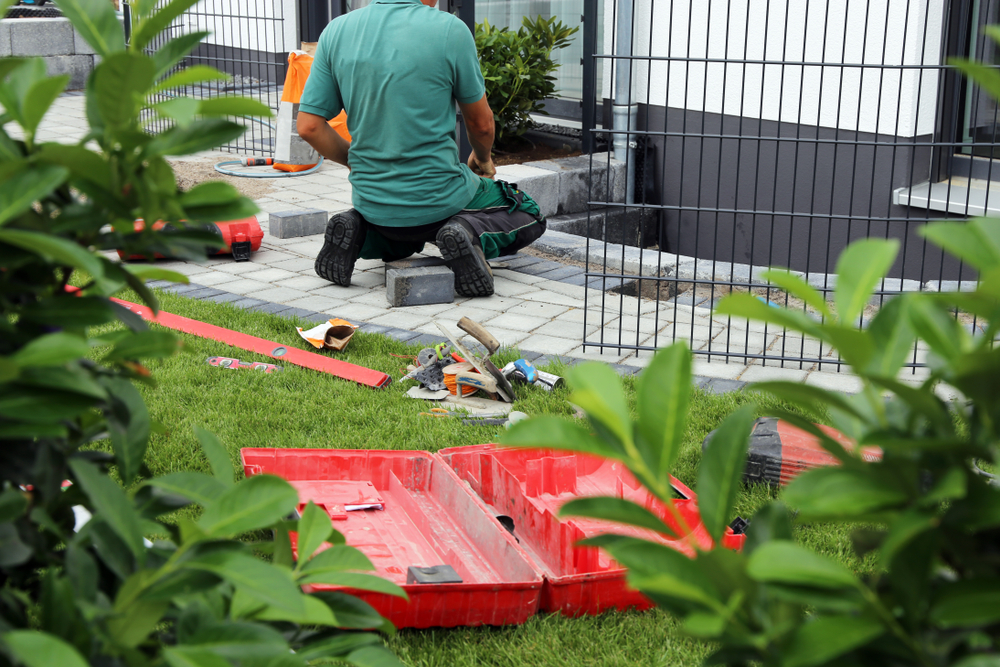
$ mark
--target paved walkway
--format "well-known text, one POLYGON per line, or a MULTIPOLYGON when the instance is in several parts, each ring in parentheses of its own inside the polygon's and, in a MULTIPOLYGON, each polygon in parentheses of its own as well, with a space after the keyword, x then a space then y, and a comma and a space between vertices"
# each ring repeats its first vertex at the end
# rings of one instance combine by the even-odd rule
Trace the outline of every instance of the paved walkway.
MULTIPOLYGON (((505 345, 517 346, 529 356, 562 357, 568 360, 592 359, 614 364, 623 372, 634 372, 649 364, 652 352, 583 347, 582 341, 600 342, 602 323, 619 341, 661 347, 670 343, 674 335, 692 342, 694 349, 725 351, 728 347, 753 354, 777 345, 808 346, 812 341, 783 337, 754 323, 738 323, 713 315, 707 304, 658 302, 602 292, 586 279, 581 268, 523 254, 493 262, 496 294, 488 298, 458 298, 451 304, 390 308, 384 292, 384 268, 381 261, 359 260, 351 287, 337 287, 314 275, 313 260, 322 244, 322 236, 282 239, 267 235, 267 213, 314 207, 332 212, 350 208, 351 191, 346 168, 327 163, 314 175, 270 181, 270 191, 258 198, 265 235, 261 249, 249 262, 237 263, 228 258, 213 258, 202 264, 164 260, 161 265, 189 276, 193 285, 174 288, 193 297, 232 302, 240 306, 321 320, 331 315, 364 325, 364 329, 416 341, 420 335, 441 336, 433 321, 441 321, 455 331, 455 322, 464 315, 483 324, 505 345)), ((812 367, 781 368, 770 364, 730 362, 696 356, 694 373, 716 388, 730 388, 746 382, 776 379, 803 381, 830 389, 853 392, 861 386, 854 376, 812 367)), ((84 136, 86 127, 82 96, 61 96, 39 130, 42 140, 74 143, 84 136)), ((427 245, 423 255, 440 256, 435 246, 427 245)), ((234 158, 229 154, 214 154, 220 160, 234 158)))

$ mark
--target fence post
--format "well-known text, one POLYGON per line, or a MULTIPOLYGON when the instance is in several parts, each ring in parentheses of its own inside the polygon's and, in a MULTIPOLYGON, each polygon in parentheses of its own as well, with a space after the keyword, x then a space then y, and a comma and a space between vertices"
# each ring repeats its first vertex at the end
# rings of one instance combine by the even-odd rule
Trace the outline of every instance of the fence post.
POLYGON ((593 152, 594 144, 593 131, 595 127, 596 77, 595 57, 597 45, 598 0, 584 0, 583 29, 583 47, 582 122, 582 146, 584 154, 589 154, 593 152))
MULTIPOLYGON (((475 0, 450 0, 448 10, 457 13, 458 18, 464 22, 474 37, 475 33, 475 0)), ((456 108, 457 120, 457 141, 459 149, 459 158, 465 164, 472 152, 472 148, 467 135, 464 120, 460 111, 456 108)))

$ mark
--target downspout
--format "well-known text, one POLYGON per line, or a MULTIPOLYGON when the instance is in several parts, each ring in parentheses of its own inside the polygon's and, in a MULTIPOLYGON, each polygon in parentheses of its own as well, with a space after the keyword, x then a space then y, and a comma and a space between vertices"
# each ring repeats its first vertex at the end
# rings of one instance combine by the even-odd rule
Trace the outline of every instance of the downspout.
POLYGON ((617 0, 618 11, 616 37, 615 82, 614 99, 612 107, 614 136, 612 145, 615 159, 626 163, 625 204, 634 204, 635 182, 635 166, 637 142, 625 133, 637 130, 637 116, 638 106, 631 103, 632 59, 633 0, 617 0))

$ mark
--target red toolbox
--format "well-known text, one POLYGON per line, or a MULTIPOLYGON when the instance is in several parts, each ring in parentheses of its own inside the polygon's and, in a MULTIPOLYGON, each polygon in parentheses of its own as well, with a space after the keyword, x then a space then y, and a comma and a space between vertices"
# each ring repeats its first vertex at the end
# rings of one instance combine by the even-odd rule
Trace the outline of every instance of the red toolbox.
MULTIPOLYGON (((626 586, 626 570, 598 548, 573 546, 581 539, 608 532, 634 536, 662 543, 692 557, 695 552, 687 539, 670 539, 653 531, 604 521, 577 517, 560 519, 557 515, 562 505, 573 498, 600 495, 626 498, 646 507, 679 533, 680 528, 665 506, 642 486, 622 463, 595 456, 561 451, 495 447, 491 444, 444 449, 437 453, 480 497, 495 515, 508 526, 545 578, 540 607, 545 612, 559 611, 567 615, 597 614, 609 609, 646 608, 653 605, 644 595, 626 586)), ((712 541, 700 519, 695 493, 674 477, 671 484, 677 496, 673 503, 692 531, 691 538, 700 548, 710 549, 712 541)), ((727 528, 722 545, 728 548, 740 549, 745 538, 727 528)))
POLYGON ((326 510, 349 544, 358 548, 373 562, 377 574, 404 587, 410 600, 364 591, 354 592, 398 627, 416 627, 520 624, 537 612, 543 580, 522 548, 441 458, 422 451, 392 451, 248 448, 240 450, 246 476, 265 473, 283 477, 299 490, 301 504, 311 501, 326 510), (461 578, 463 583, 406 584, 408 566, 450 565, 461 578))

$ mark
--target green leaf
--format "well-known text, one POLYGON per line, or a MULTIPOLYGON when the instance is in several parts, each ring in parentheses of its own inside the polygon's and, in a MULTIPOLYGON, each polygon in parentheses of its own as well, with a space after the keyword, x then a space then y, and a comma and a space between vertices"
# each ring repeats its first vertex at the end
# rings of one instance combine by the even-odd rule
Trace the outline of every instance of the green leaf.
POLYGON ((127 485, 132 483, 141 470, 148 444, 150 433, 150 416, 142 396, 130 381, 118 377, 105 379, 104 383, 114 398, 115 410, 108 422, 111 439, 122 480, 127 485))
POLYGON ((623 444, 632 442, 632 421, 621 385, 621 379, 615 371, 605 364, 593 362, 578 365, 571 368, 567 375, 567 380, 573 390, 569 400, 584 410, 592 421, 598 422, 606 428, 623 444))
POLYGON ((188 55, 203 39, 212 33, 203 31, 180 35, 164 44, 152 55, 155 68, 155 78, 158 79, 162 77, 188 55))
POLYGON ((857 319, 870 298, 876 285, 885 277, 894 262, 899 246, 898 240, 867 238, 853 242, 842 252, 837 264, 838 277, 835 292, 838 318, 842 324, 846 325, 857 319))
POLYGON ((210 572, 228 581, 263 603, 298 614, 305 612, 302 596, 287 570, 264 562, 246 553, 225 549, 209 550, 183 562, 183 567, 210 572))
POLYGON ((913 539, 937 526, 939 522, 934 515, 913 510, 909 510, 898 515, 889 525, 889 531, 880 549, 880 562, 884 568, 888 570, 896 556, 911 543, 913 539))
POLYGON ((872 340, 874 351, 872 357, 865 371, 868 374, 891 378, 895 377, 909 356, 913 354, 916 335, 908 314, 909 300, 904 294, 885 302, 867 330, 872 340))
POLYGON ((178 472, 148 480, 146 484, 162 489, 189 499, 203 506, 207 506, 225 493, 228 487, 217 479, 206 474, 195 472, 178 472))
POLYGON ((917 333, 937 355, 948 361, 954 361, 965 351, 968 335, 962 326, 953 315, 940 305, 922 295, 912 295, 908 311, 913 326, 917 333))
POLYGON ((320 574, 309 574, 308 583, 341 586, 352 589, 376 592, 407 599, 409 598, 403 589, 394 583, 375 575, 351 572, 328 572, 320 574))
POLYGON ((56 665, 60 667, 88 667, 88 664, 75 648, 56 636, 31 630, 17 630, 1 634, 3 643, 16 658, 27 667, 52 667, 56 665))
POLYGON ((24 544, 14 524, 3 521, 0 525, 0 567, 11 568, 22 565, 30 560, 34 552, 30 547, 24 544))
MULTIPOLYGON (((256 662, 262 658, 270 658, 289 654, 289 646, 282 634, 274 628, 264 624, 257 623, 224 621, 220 622, 210 621, 199 623, 190 635, 186 636, 184 643, 201 649, 210 651, 237 664, 256 665, 262 663, 256 662)), ((234 597, 234 605, 241 592, 238 591, 234 597)))
MULTIPOLYGON (((315 625, 330 626, 338 626, 337 620, 331 610, 323 602, 316 598, 303 594, 302 599, 304 607, 304 612, 299 614, 268 606, 256 611, 249 616, 258 621, 286 621, 305 626, 315 625)), ((252 600, 247 602, 252 604, 252 600)))
POLYGON ((752 518, 747 529, 743 552, 748 555, 753 553, 759 547, 772 541, 783 540, 791 541, 793 537, 793 529, 787 508, 781 502, 773 501, 763 506, 752 518))
POLYGON ((750 555, 747 565, 747 572, 750 577, 760 582, 788 584, 802 586, 833 589, 855 587, 859 584, 851 571, 838 562, 789 541, 780 540, 763 544, 750 555))
POLYGON ((188 125, 194 121, 199 112, 199 101, 192 98, 186 97, 176 97, 154 105, 152 108, 156 111, 159 116, 171 119, 177 122, 179 126, 183 127, 188 125))
POLYGON ((101 117, 106 124, 117 129, 123 129, 134 125, 147 95, 154 82, 155 68, 151 59, 143 54, 128 52, 122 52, 107 57, 94 71, 91 76, 93 82, 94 102, 101 117))
POLYGON ((196 647, 180 645, 181 646, 166 647, 163 652, 163 657, 171 667, 231 667, 231 663, 225 659, 207 650, 196 647))
POLYGON ((63 91, 69 82, 71 76, 67 75, 53 76, 37 82, 29 90, 23 101, 21 124, 26 133, 34 135, 40 123, 54 101, 63 91))
POLYGON ((898 506, 907 501, 907 494, 891 485, 883 477, 870 473, 871 465, 862 470, 835 468, 821 468, 808 471, 793 480, 786 489, 784 498, 787 503, 800 511, 800 518, 804 520, 817 520, 840 521, 860 520, 882 510, 898 506))
POLYGON ((154 94, 181 87, 215 81, 228 81, 230 77, 216 69, 205 65, 194 65, 183 69, 161 81, 150 93, 154 94))
MULTIPOLYGON (((691 390, 691 355, 684 343, 680 342, 657 352, 647 369, 642 372, 637 382, 638 428, 642 438, 636 443, 647 463, 662 482, 666 481, 676 462, 685 435, 691 390)), ((627 407, 624 418, 628 419, 627 407)))
POLYGON ((105 356, 105 361, 110 362, 142 359, 147 358, 166 358, 174 355, 178 348, 178 340, 170 331, 149 330, 132 333, 121 341, 115 344, 114 348, 105 356))
POLYGON ((623 454, 609 443, 597 438, 587 429, 563 418, 543 415, 514 424, 500 439, 500 445, 555 449, 588 453, 621 460, 623 454))
POLYGON ((243 219, 257 214, 260 210, 256 203, 246 197, 242 197, 227 203, 214 205, 185 207, 185 214, 187 219, 193 222, 216 222, 243 219))
POLYGON ((188 276, 180 273, 159 267, 153 264, 123 264, 122 268, 137 277, 144 281, 157 280, 162 280, 182 284, 190 284, 190 280, 188 276))
POLYGON ((68 463, 76 480, 90 499, 95 509, 95 515, 102 519, 125 544, 136 558, 140 558, 144 551, 142 530, 138 516, 131 502, 120 486, 107 475, 99 470, 95 465, 79 458, 72 458, 68 463))
POLYGON ((315 554, 309 561, 304 562, 301 556, 303 552, 300 550, 300 563, 301 569, 298 582, 301 586, 312 583, 322 583, 325 576, 352 570, 375 570, 370 560, 358 549, 344 545, 336 545, 315 554))
POLYGON ((783 667, 809 667, 828 664, 834 659, 854 649, 871 642, 886 632, 884 626, 875 619, 862 616, 818 616, 800 626, 792 636, 782 663, 783 667))
POLYGON ((22 368, 31 367, 38 367, 61 366, 87 356, 90 348, 86 341, 79 336, 63 332, 44 335, 34 339, 14 354, 10 359, 22 368))
POLYGON ((930 617, 934 623, 943 628, 966 628, 996 624, 1000 619, 1000 579, 993 578, 977 577, 945 584, 934 600, 930 612, 930 617))
POLYGON ((383 647, 369 646, 355 650, 347 656, 346 661, 358 667, 404 667, 403 663, 391 652, 383 647))
POLYGON ((747 458, 748 442, 754 421, 754 405, 745 405, 725 419, 716 431, 703 455, 698 474, 699 508, 702 520, 711 537, 718 543, 721 539, 730 519, 747 458))
POLYGON ((0 522, 6 523, 14 521, 24 515, 28 507, 28 501, 24 491, 14 488, 6 488, 0 495, 0 522))
POLYGON ((125 50, 125 38, 122 26, 112 5, 102 0, 57 0, 59 8, 96 53, 104 58, 125 50))
POLYGON ((303 511, 298 524, 298 569, 311 558, 316 551, 329 537, 332 531, 332 525, 329 515, 318 507, 310 500, 303 511))
POLYGON ((208 459, 213 472, 213 476, 228 487, 233 486, 235 475, 234 468, 228 452, 214 434, 196 425, 194 431, 197 438, 208 459))
POLYGON ((22 317, 33 322, 51 325, 79 327, 94 326, 113 321, 115 317, 113 306, 105 298, 76 296, 67 294, 54 296, 26 305, 21 312, 22 317))
MULTIPOLYGON (((17 171, 4 180, 0 187, 0 227, 10 222, 30 209, 34 203, 48 196, 65 182, 69 175, 69 170, 63 167, 51 165, 38 165, 17 171)), ((8 242, 26 249, 23 245, 0 237, 0 242, 8 242)), ((23 230, 20 234, 34 234, 23 230)))
POLYGON ((232 96, 225 96, 206 99, 201 101, 197 112, 203 116, 266 117, 272 117, 273 113, 270 107, 252 98, 232 96))
POLYGON ((206 506, 203 514, 198 521, 198 526, 209 535, 215 537, 229 537, 237 534, 270 526, 295 510, 298 503, 298 493, 287 481, 271 475, 257 475, 244 480, 231 488, 206 506))
MULTIPOLYGON (((7 229, 0 229, 0 243, 5 243, 16 246, 53 262, 63 265, 83 270, 95 278, 101 278, 103 274, 102 266, 96 255, 74 242, 49 234, 30 231, 7 229)), ((64 175, 68 173, 65 169, 58 167, 51 167, 61 171, 64 175)))
POLYGON ((824 296, 799 276, 786 269, 769 269, 761 274, 761 278, 775 285, 789 294, 800 299, 816 310, 823 316, 827 318, 832 316, 824 296))
POLYGON ((851 415, 861 418, 862 416, 857 410, 845 397, 843 393, 830 391, 811 385, 788 381, 768 381, 751 384, 751 389, 768 393, 812 413, 822 412, 829 406, 835 407, 851 415))
POLYGON ((722 635, 726 626, 726 619, 722 616, 712 613, 697 612, 690 614, 684 618, 683 625, 684 631, 691 635, 704 639, 716 639, 722 635))
POLYGON ((145 640, 160 622, 171 603, 169 600, 155 601, 138 600, 119 610, 117 614, 106 621, 109 634, 114 638, 116 644, 129 648, 134 648, 145 640))
POLYGON ((566 502, 559 510, 559 516, 580 516, 616 522, 649 529, 675 538, 677 534, 658 517, 647 509, 627 499, 607 496, 594 496, 596 497, 578 498, 566 502))
POLYGON ((225 120, 212 118, 196 121, 186 127, 176 127, 159 134, 148 144, 145 151, 148 156, 182 156, 216 148, 241 136, 245 130, 244 126, 225 120))
POLYGON ((132 49, 139 50, 144 49, 159 35, 168 29, 175 20, 182 16, 184 12, 197 3, 199 0, 172 0, 161 7, 158 11, 140 21, 131 36, 130 43, 132 49))
POLYGON ((748 293, 731 293, 720 302, 715 308, 715 313, 719 315, 726 315, 764 322, 780 328, 804 333, 809 335, 816 336, 820 324, 811 318, 803 312, 773 307, 761 301, 753 295, 748 293))
POLYGON ((380 645, 383 640, 375 633, 354 632, 350 633, 345 632, 332 637, 325 638, 312 642, 301 648, 297 652, 300 658, 308 662, 326 657, 338 657, 343 656, 361 647, 371 645, 380 645))
POLYGON ((184 208, 215 205, 233 202, 240 199, 241 195, 233 186, 228 183, 220 181, 209 181, 198 185, 181 195, 180 202, 184 208))

